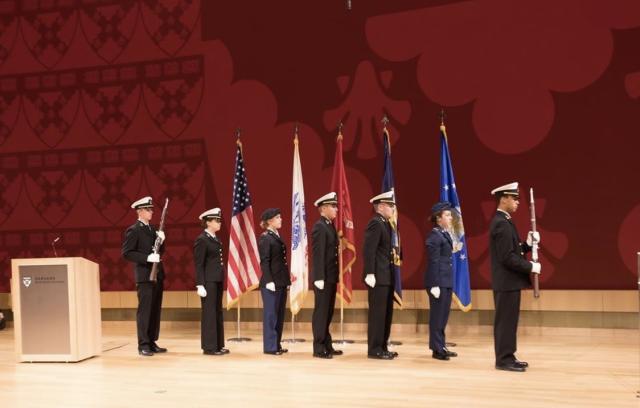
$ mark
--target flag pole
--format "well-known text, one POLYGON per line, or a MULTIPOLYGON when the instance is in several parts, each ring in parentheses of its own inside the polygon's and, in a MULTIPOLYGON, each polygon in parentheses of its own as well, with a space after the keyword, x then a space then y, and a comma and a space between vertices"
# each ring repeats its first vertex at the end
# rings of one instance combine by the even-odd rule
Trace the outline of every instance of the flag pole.
MULTIPOLYGON (((237 337, 233 338, 229 338, 228 341, 234 343, 239 343, 251 341, 251 338, 245 337, 241 337, 241 331, 240 327, 241 323, 241 295, 237 302, 237 337)), ((242 149, 242 145, 240 141, 241 132, 241 128, 236 128, 235 134, 236 138, 236 142, 242 149)))
MULTIPOLYGON (((387 130, 387 125, 389 122, 387 115, 384 115, 382 120, 381 121, 383 125, 383 135, 386 128, 387 130)), ((402 345, 402 341, 395 341, 390 338, 389 339, 387 345, 396 346, 402 345)), ((395 264, 394 266, 394 276, 395 274, 395 264)), ((387 133, 388 135, 388 130, 387 133)), ((394 278, 395 280, 395 275, 394 278)))
MULTIPOLYGON (((339 275, 340 297, 340 329, 341 335, 340 340, 333 341, 333 343, 344 345, 345 344, 351 344, 355 341, 344 338, 344 280, 343 276, 344 272, 343 267, 343 238, 339 236, 339 249, 338 253, 339 257, 339 275)), ((342 136, 343 123, 339 121, 338 126, 338 137, 342 136)), ((342 196, 342 190, 339 195, 342 196)), ((343 188, 339 185, 340 190, 343 188)))
POLYGON ((241 331, 240 327, 241 323, 241 306, 240 301, 241 303, 240 297, 237 302, 237 337, 229 338, 228 341, 234 343, 239 343, 251 341, 251 338, 245 337, 241 337, 241 331))
MULTIPOLYGON (((441 128, 446 129, 444 121, 446 116, 445 112, 443 108, 441 108, 441 110, 439 114, 441 128)), ((458 343, 453 342, 449 342, 445 341, 445 347, 456 347, 458 343)), ((446 139, 447 137, 446 130, 444 131, 445 137, 446 139)))
MULTIPOLYGON (((282 342, 294 344, 295 343, 301 343, 307 341, 303 338, 296 338, 295 333, 295 315, 291 306, 291 299, 292 301, 291 292, 291 286, 289 289, 290 308, 291 316, 291 338, 287 339, 283 339, 282 342)), ((298 145, 298 140, 299 128, 298 123, 294 123, 294 146, 298 145)), ((292 239, 293 241, 293 236, 292 239)), ((292 256, 293 258, 293 253, 292 256)))

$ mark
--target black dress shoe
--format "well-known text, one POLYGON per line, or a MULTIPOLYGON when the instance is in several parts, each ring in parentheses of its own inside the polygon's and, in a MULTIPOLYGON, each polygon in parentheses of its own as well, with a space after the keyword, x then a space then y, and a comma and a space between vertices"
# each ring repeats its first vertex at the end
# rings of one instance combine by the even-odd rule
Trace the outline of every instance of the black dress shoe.
POLYGON ((385 351, 389 354, 394 358, 398 357, 400 355, 397 352, 393 351, 387 351, 389 350, 385 351))
POLYGON ((155 355, 154 354, 151 350, 147 349, 143 349, 139 350, 139 355, 146 356, 146 357, 151 356, 155 355))
POLYGON ((288 351, 288 349, 283 348, 279 348, 278 351, 280 351, 282 353, 287 353, 288 351))
POLYGON ((447 351, 433 351, 432 356, 432 358, 445 361, 450 359, 449 355, 445 352, 447 351))
POLYGON ((158 346, 157 344, 153 343, 150 348, 151 348, 151 352, 152 351, 155 353, 163 353, 167 352, 167 348, 163 348, 158 346))
POLYGON ((456 357, 459 355, 455 352, 449 351, 449 350, 445 348, 444 351, 445 354, 449 357, 456 357))
POLYGON ((379 352, 381 353, 369 354, 368 353, 368 358, 373 359, 391 360, 394 358, 390 353, 386 352, 379 352))
POLYGON ((333 357, 332 353, 330 352, 325 351, 323 352, 317 353, 313 353, 313 357, 325 359, 332 359, 333 357))
POLYGON ((330 353, 335 356, 339 355, 343 355, 343 351, 341 350, 331 350, 330 353))
POLYGON ((222 349, 218 350, 224 354, 229 354, 230 352, 231 351, 225 348, 220 348, 222 349))
POLYGON ((225 353, 219 350, 203 350, 203 354, 207 355, 211 355, 220 356, 225 354, 225 353))
POLYGON ((516 372, 525 372, 526 368, 522 366, 518 365, 517 366, 514 362, 509 364, 496 364, 495 368, 499 370, 509 371, 516 372))
POLYGON ((520 361, 516 359, 513 364, 526 368, 530 365, 528 363, 524 361, 520 361))
POLYGON ((283 353, 283 351, 281 350, 278 350, 274 351, 264 351, 264 354, 275 355, 282 355, 283 353))

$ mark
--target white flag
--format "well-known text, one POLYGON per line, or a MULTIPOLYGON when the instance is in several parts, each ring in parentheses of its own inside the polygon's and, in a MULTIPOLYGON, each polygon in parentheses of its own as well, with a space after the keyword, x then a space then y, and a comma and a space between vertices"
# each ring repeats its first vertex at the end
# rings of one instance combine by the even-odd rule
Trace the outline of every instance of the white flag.
POLYGON ((293 315, 297 314, 303 305, 304 299, 308 291, 308 242, 306 226, 305 201, 302 172, 300 162, 297 131, 294 140, 293 174, 292 189, 292 219, 291 250, 291 276, 290 299, 290 308, 293 315))

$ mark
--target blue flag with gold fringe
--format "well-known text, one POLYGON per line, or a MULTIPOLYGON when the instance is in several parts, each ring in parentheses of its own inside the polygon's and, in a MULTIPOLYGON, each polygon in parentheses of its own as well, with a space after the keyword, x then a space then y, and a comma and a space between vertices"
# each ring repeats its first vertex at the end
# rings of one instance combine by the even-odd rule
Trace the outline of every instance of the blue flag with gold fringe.
POLYGON ((440 170, 440 201, 447 201, 455 208, 452 212, 453 220, 451 235, 453 239, 453 272, 454 276, 453 291, 453 299, 462 311, 468 311, 472 308, 471 299, 470 280, 469 271, 468 254, 462 216, 461 208, 453 172, 445 126, 442 124, 440 128, 441 141, 440 170))
POLYGON ((398 305, 402 308, 403 304, 402 297, 402 288, 401 273, 402 255, 398 221, 398 217, 397 196, 395 191, 395 187, 391 154, 390 140, 388 131, 385 126, 383 130, 384 158, 384 171, 382 185, 382 193, 393 190, 396 203, 396 210, 393 216, 389 221, 392 229, 392 245, 394 256, 394 299, 398 305))

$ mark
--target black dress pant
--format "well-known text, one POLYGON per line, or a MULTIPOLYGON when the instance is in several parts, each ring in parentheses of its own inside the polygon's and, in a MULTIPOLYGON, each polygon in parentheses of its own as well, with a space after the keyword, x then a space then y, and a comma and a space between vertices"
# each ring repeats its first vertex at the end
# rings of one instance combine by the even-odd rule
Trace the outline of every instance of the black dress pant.
POLYGON ((138 301, 138 307, 136 316, 138 345, 138 350, 146 349, 150 349, 152 344, 156 342, 159 337, 162 299, 163 295, 163 279, 156 282, 141 282, 136 284, 138 301))
POLYGON ((494 341, 496 361, 496 365, 512 364, 515 360, 515 354, 517 347, 517 332, 520 308, 521 293, 519 289, 514 291, 494 291, 495 316, 494 325, 494 341))
POLYGON ((208 296, 201 298, 201 344, 202 350, 211 351, 218 351, 224 347, 224 325, 222 304, 223 286, 223 282, 205 282, 204 286, 208 296))
POLYGON ((445 347, 445 330, 448 320, 450 312, 452 297, 452 289, 441 287, 440 290, 440 296, 436 299, 427 288, 430 306, 429 325, 429 347, 432 351, 443 352, 445 347))
POLYGON ((275 352, 282 348, 281 344, 284 321, 286 307, 287 291, 287 287, 276 287, 276 291, 274 292, 262 287, 261 292, 263 304, 263 352, 275 352))
POLYGON ((389 350, 387 346, 390 334, 393 314, 393 303, 394 291, 393 286, 381 286, 377 285, 373 288, 368 287, 368 302, 369 306, 368 315, 368 355, 378 354, 389 350))
POLYGON ((312 317, 313 347, 313 352, 318 353, 329 352, 333 351, 332 338, 329 329, 332 319, 334 313, 337 287, 336 283, 325 282, 324 290, 320 290, 314 286, 314 293, 315 297, 314 304, 314 309, 312 317))

